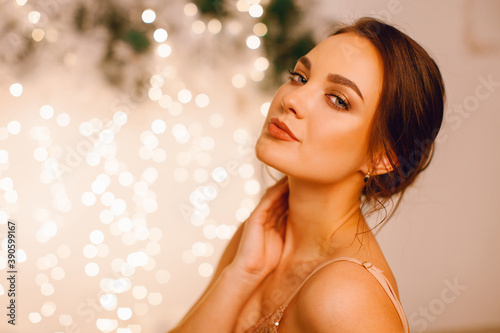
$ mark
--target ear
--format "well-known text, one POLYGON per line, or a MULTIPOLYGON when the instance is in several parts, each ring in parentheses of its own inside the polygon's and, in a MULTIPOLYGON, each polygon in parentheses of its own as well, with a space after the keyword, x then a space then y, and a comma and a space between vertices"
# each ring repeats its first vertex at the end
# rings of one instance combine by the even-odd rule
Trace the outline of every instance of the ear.
POLYGON ((380 175, 385 174, 391 172, 394 168, 391 164, 389 159, 387 155, 383 154, 382 156, 377 157, 377 159, 373 162, 372 167, 373 168, 371 172, 372 175, 380 175))
MULTIPOLYGON (((388 173, 393 171, 394 167, 391 165, 389 157, 384 153, 379 153, 368 163, 364 166, 362 170, 365 175, 369 171, 371 175, 380 175, 388 173)), ((397 158, 391 157, 396 166, 399 164, 397 158)))

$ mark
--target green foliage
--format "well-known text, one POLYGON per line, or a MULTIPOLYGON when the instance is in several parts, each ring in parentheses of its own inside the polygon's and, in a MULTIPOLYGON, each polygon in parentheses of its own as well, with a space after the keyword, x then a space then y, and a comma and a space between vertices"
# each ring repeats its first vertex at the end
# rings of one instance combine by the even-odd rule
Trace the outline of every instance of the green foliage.
POLYGON ((149 49, 150 43, 149 39, 148 39, 144 33, 144 32, 133 29, 131 29, 125 34, 124 39, 128 44, 130 44, 133 50, 138 53, 144 53, 149 49))
POLYGON ((224 0, 194 0, 193 3, 197 6, 199 10, 203 15, 207 15, 216 16, 220 18, 221 18, 227 15, 227 11, 224 10, 224 0))
POLYGON ((111 84, 120 86, 124 79, 123 75, 126 61, 120 53, 116 51, 116 47, 120 42, 124 42, 136 54, 142 54, 146 55, 150 49, 151 43, 147 36, 147 32, 151 33, 151 26, 145 25, 139 17, 134 20, 127 14, 127 9, 110 1, 105 1, 92 6, 81 3, 77 8, 74 14, 74 25, 77 31, 81 33, 87 33, 98 27, 102 27, 108 32, 108 36, 106 50, 100 64, 101 70, 111 84))
MULTIPOLYGON (((275 85, 281 84, 283 75, 286 70, 294 67, 296 60, 314 47, 315 43, 310 30, 306 29, 300 25, 300 12, 295 4, 294 0, 271 0, 269 4, 265 10, 265 14, 260 21, 268 27, 268 32, 262 39, 265 53, 271 64, 267 77, 270 84, 275 85)), ((204 15, 217 15, 221 21, 227 16, 227 12, 223 10, 223 0, 194 0, 200 11, 204 15)))
POLYGON ((271 78, 275 84, 281 84, 283 72, 288 69, 293 68, 297 59, 313 48, 315 44, 310 30, 303 29, 300 25, 300 13, 295 5, 293 0, 273 0, 269 5, 262 21, 268 28, 268 33, 263 38, 266 54, 272 65, 273 74, 271 78))

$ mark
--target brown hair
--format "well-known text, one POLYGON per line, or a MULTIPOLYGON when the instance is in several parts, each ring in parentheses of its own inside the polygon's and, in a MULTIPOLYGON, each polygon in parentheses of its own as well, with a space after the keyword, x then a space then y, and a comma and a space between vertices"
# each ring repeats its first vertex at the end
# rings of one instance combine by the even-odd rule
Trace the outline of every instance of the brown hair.
POLYGON ((407 35, 395 28, 376 19, 364 17, 351 24, 337 29, 332 35, 352 32, 369 41, 376 47, 383 61, 383 84, 378 106, 373 120, 369 138, 369 154, 374 160, 381 154, 386 155, 393 169, 388 173, 371 176, 363 191, 365 198, 364 203, 370 203, 372 212, 385 207, 387 201, 397 194, 403 194, 406 189, 415 179, 420 172, 426 168, 433 154, 434 142, 442 123, 445 93, 443 81, 439 70, 435 62, 423 48, 407 35))

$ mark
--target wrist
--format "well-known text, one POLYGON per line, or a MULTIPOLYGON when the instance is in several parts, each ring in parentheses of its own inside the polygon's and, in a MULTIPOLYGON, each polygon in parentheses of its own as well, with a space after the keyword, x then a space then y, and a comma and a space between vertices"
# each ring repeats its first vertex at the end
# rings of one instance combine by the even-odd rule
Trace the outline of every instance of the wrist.
POLYGON ((261 275, 263 274, 249 272, 245 270, 236 264, 235 263, 231 263, 224 269, 223 274, 230 280, 237 283, 241 283, 243 287, 251 288, 252 290, 261 283, 265 276, 261 275))

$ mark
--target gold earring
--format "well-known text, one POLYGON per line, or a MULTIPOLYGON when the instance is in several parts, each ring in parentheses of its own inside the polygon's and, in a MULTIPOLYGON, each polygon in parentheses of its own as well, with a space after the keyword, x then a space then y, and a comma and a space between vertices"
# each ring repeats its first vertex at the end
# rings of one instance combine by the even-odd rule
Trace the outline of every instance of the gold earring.
POLYGON ((368 183, 368 182, 370 179, 370 171, 368 171, 363 180, 364 180, 364 183, 368 183))

